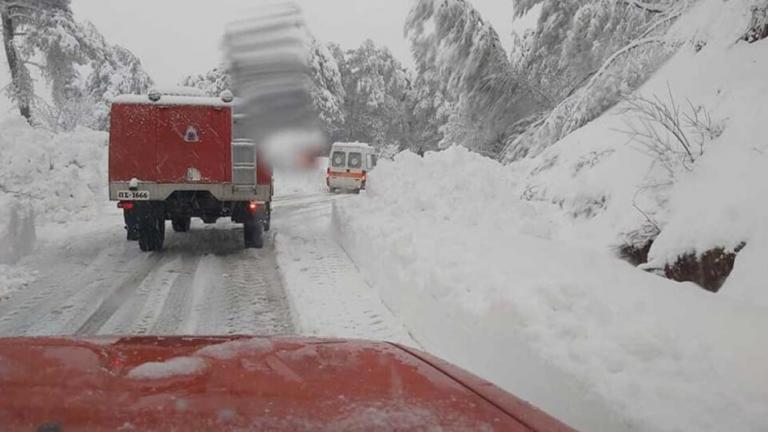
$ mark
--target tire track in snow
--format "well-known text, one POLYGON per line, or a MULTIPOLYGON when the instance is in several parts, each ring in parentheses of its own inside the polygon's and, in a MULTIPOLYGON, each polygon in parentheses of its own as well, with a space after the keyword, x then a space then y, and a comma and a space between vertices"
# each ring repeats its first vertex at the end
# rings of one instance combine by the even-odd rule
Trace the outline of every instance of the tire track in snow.
POLYGON ((138 268, 133 269, 130 274, 111 295, 102 302, 99 307, 78 329, 75 333, 76 336, 86 336, 99 334, 102 328, 124 304, 128 300, 132 299, 137 287, 149 276, 158 265, 163 258, 162 253, 153 253, 147 256, 147 260, 138 268))
POLYGON ((334 200, 350 198, 344 195, 324 195, 324 199, 306 200, 304 205, 280 207, 276 209, 278 236, 277 258, 280 265, 300 333, 310 336, 357 338, 394 341, 418 347, 399 321, 383 303, 374 289, 368 285, 353 262, 336 242, 330 229, 331 204, 334 200))
POLYGON ((116 241, 120 233, 98 232, 89 240, 77 238, 58 244, 42 243, 38 253, 28 259, 25 265, 36 270, 42 275, 37 282, 26 289, 18 291, 0 302, 0 334, 11 336, 65 335, 74 332, 68 326, 75 317, 89 314, 88 310, 95 308, 129 273, 119 271, 112 275, 105 274, 105 269, 115 268, 129 268, 147 258, 121 243, 116 241), (102 249, 93 245, 107 245, 102 249))
MULTIPOLYGON (((150 333, 154 335, 172 335, 179 334, 183 327, 185 321, 192 313, 195 289, 194 290, 195 275, 203 258, 199 256, 188 254, 184 254, 181 258, 181 267, 175 280, 170 288, 169 292, 162 309, 150 333)), ((189 332, 188 334, 194 334, 194 332, 189 332)))
POLYGON ((131 296, 122 300, 121 304, 98 330, 98 335, 145 335, 149 329, 157 320, 167 299, 171 286, 176 282, 178 275, 177 271, 180 261, 180 257, 164 257, 152 271, 134 288, 131 296))
POLYGON ((270 235, 263 250, 241 250, 234 254, 227 255, 225 260, 218 256, 206 263, 206 270, 217 272, 221 279, 218 283, 211 283, 211 273, 196 274, 196 278, 203 277, 202 281, 196 280, 194 286, 198 296, 204 300, 194 302, 198 313, 193 313, 194 321, 187 323, 188 330, 195 326, 196 333, 209 334, 243 334, 269 336, 274 335, 288 335, 293 333, 293 325, 287 300, 285 296, 274 254, 273 242, 270 235), (201 293, 203 285, 206 290, 201 293))
POLYGON ((180 334, 189 335, 202 334, 199 330, 200 326, 200 318, 210 306, 206 301, 207 293, 208 289, 215 284, 215 274, 222 274, 220 261, 217 257, 210 255, 204 255, 199 261, 191 282, 189 290, 190 303, 189 310, 179 328, 180 334))
MULTIPOLYGON (((89 227, 78 227, 78 234, 62 234, 48 241, 41 241, 39 251, 20 263, 40 274, 37 282, 0 300, 0 336, 51 336, 64 335, 89 336, 113 334, 201 335, 247 334, 260 335, 290 335, 294 327, 275 256, 273 235, 269 237, 265 249, 258 251, 245 251, 242 247, 242 227, 228 223, 220 223, 211 228, 195 222, 192 232, 183 234, 168 232, 165 251, 148 254, 140 252, 137 243, 125 241, 120 215, 108 215, 89 231, 89 227)), ((298 200, 313 200, 310 194, 298 200)), ((296 201, 288 198, 286 205, 296 201)))

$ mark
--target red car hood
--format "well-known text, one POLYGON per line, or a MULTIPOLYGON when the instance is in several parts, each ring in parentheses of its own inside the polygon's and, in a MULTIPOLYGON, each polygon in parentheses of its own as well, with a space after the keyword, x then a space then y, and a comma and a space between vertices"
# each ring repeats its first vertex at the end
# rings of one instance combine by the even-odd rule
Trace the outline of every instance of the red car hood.
POLYGON ((66 339, 0 339, 0 430, 159 430, 370 431, 375 430, 566 431, 570 429, 522 401, 469 374, 425 354, 392 344, 355 341, 251 338, 134 338, 78 340, 66 339))

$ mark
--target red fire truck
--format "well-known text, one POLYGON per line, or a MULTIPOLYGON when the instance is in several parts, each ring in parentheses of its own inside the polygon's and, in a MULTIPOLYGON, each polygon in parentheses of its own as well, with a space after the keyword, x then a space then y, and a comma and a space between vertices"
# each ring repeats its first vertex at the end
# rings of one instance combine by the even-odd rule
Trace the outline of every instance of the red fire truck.
POLYGON ((175 232, 189 232, 192 218, 201 218, 204 223, 213 224, 220 218, 228 218, 244 226, 244 240, 246 248, 263 248, 263 231, 269 231, 273 190, 272 172, 255 143, 240 133, 239 121, 243 119, 236 111, 236 102, 231 92, 224 92, 219 99, 206 97, 194 89, 176 89, 172 91, 152 91, 146 96, 132 95, 120 96, 113 100, 109 146, 109 197, 124 211, 128 240, 138 240, 141 251, 157 251, 163 248, 166 221, 170 220, 175 232))

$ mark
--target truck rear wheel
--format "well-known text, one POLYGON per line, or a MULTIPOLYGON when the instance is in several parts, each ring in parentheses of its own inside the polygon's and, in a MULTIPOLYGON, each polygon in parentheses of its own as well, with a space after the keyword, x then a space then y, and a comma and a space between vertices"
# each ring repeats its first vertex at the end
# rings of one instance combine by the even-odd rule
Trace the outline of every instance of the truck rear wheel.
POLYGON ((254 221, 249 221, 244 224, 244 241, 246 249, 262 249, 264 246, 263 226, 261 222, 257 220, 252 220, 254 221))
POLYGON ((185 233, 190 231, 191 225, 191 220, 190 216, 185 218, 176 218, 172 219, 172 227, 174 232, 181 233, 185 233))
POLYGON ((266 206, 267 211, 266 214, 266 218, 263 224, 263 231, 265 232, 269 232, 271 228, 271 203, 267 203, 266 206))
POLYGON ((141 250, 145 252, 159 251, 163 248, 165 233, 165 222, 164 218, 153 215, 149 215, 141 219, 139 223, 139 245, 141 250))
POLYGON ((124 210, 124 214, 125 228, 127 232, 127 241, 138 241, 139 239, 138 223, 136 214, 132 211, 124 210))

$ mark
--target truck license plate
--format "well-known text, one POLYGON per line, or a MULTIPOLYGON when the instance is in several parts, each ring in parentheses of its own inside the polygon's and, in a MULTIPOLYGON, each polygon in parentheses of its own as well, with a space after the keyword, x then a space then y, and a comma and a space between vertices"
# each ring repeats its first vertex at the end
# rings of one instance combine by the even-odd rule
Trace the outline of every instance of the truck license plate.
POLYGON ((150 193, 147 191, 118 191, 117 196, 118 200, 125 201, 150 201, 150 193))

